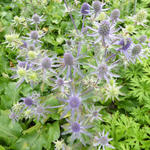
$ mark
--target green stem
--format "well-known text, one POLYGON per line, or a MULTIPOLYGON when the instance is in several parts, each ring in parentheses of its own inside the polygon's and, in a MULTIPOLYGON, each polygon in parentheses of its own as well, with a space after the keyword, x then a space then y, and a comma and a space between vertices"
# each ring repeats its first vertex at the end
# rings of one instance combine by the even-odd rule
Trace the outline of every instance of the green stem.
POLYGON ((134 0, 134 16, 136 14, 136 10, 137 0, 134 0))

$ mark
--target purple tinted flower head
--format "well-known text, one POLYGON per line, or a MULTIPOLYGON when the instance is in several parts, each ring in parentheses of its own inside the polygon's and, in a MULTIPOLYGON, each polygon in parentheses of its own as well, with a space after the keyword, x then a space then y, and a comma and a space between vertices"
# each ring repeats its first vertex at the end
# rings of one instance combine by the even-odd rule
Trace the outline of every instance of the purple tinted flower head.
POLYGON ((110 22, 106 20, 102 21, 99 27, 98 32, 100 35, 104 37, 109 35, 110 31, 110 22))
POLYGON ((139 44, 138 44, 134 45, 134 47, 132 49, 132 56, 136 56, 141 52, 142 48, 143 47, 139 44))
POLYGON ((60 66, 56 64, 55 66, 56 60, 54 60, 58 57, 55 55, 51 57, 49 57, 45 54, 44 56, 38 58, 40 59, 36 60, 34 61, 36 62, 33 62, 36 66, 35 70, 39 72, 42 72, 40 73, 44 76, 43 77, 44 82, 46 80, 48 76, 47 77, 48 73, 50 77, 51 73, 54 74, 56 74, 56 73, 53 68, 53 67, 57 67, 60 66))
POLYGON ((79 64, 80 65, 79 59, 83 57, 83 55, 78 56, 75 58, 72 53, 73 52, 67 52, 65 53, 64 54, 64 58, 62 59, 60 59, 60 63, 62 63, 62 67, 63 67, 62 71, 60 71, 59 75, 61 75, 66 69, 67 71, 66 79, 70 78, 68 77, 72 78, 72 71, 73 69, 73 74, 74 76, 76 72, 77 73, 81 76, 83 76, 80 70, 79 64))
POLYGON ((111 139, 113 138, 109 139, 108 136, 109 133, 107 131, 106 136, 103 130, 102 134, 100 133, 99 132, 99 136, 95 136, 94 140, 94 144, 92 145, 97 146, 99 146, 99 150, 100 150, 102 146, 103 150, 105 150, 105 147, 108 147, 114 149, 114 147, 113 146, 109 144, 109 141, 113 140, 111 139))
POLYGON ((38 14, 34 14, 32 17, 32 19, 35 23, 39 23, 40 21, 40 16, 38 14))
POLYGON ((29 106, 33 105, 33 100, 31 98, 27 97, 28 98, 24 98, 24 104, 27 106, 29 106))
POLYGON ((64 56, 64 64, 67 66, 72 66, 73 64, 74 59, 72 54, 70 53, 65 53, 64 56))
POLYGON ((126 51, 129 49, 132 43, 132 39, 130 38, 126 38, 128 39, 122 39, 119 43, 119 45, 123 46, 121 48, 121 50, 126 51))
POLYGON ((56 82, 58 84, 56 85, 63 86, 64 84, 64 80, 62 78, 58 78, 56 82))
POLYGON ((105 48, 107 45, 111 45, 113 41, 115 41, 121 38, 118 38, 120 37, 114 34, 120 29, 116 30, 115 29, 115 25, 111 25, 109 20, 105 20, 101 21, 101 23, 96 22, 95 25, 96 25, 98 29, 96 29, 89 27, 88 28, 93 31, 97 33, 92 34, 88 34, 88 36, 95 37, 96 37, 98 36, 97 41, 96 39, 95 44, 99 42, 100 40, 102 44, 105 48))
POLYGON ((77 122, 75 122, 71 124, 71 126, 72 132, 77 133, 79 133, 81 129, 80 124, 77 122))
POLYGON ((89 117, 91 123, 92 122, 95 120, 102 120, 101 116, 102 117, 103 116, 99 113, 101 109, 102 108, 96 108, 93 104, 92 106, 89 110, 88 108, 88 111, 90 113, 85 116, 89 117))
POLYGON ((41 101, 40 100, 40 94, 36 93, 38 92, 33 92, 32 95, 29 95, 26 97, 21 98, 22 101, 23 99, 23 103, 28 106, 34 105, 38 103, 37 102, 41 101))
POLYGON ((93 8, 95 13, 97 13, 101 12, 102 8, 102 3, 99 1, 97 0, 93 2, 93 8))
POLYGON ((116 68, 117 63, 115 62, 109 66, 108 66, 104 60, 101 61, 103 62, 98 62, 98 60, 96 60, 97 64, 97 66, 94 66, 90 64, 88 65, 94 69, 96 70, 90 74, 96 74, 98 78, 98 80, 102 80, 103 79, 107 81, 108 82, 109 82, 109 78, 116 77, 120 77, 117 75, 112 73, 111 71, 115 66, 116 68))
POLYGON ((58 108, 62 106, 63 105, 55 106, 46 106, 46 104, 42 103, 38 103, 34 109, 33 114, 34 112, 34 114, 38 121, 41 117, 46 118, 48 113, 49 114, 52 112, 48 109, 58 108))
POLYGON ((141 43, 143 43, 147 40, 147 36, 146 35, 142 35, 139 39, 140 44, 141 43))
POLYGON ((108 71, 108 66, 106 64, 103 64, 99 65, 99 69, 98 67, 99 72, 103 74, 104 77, 104 73, 105 75, 108 71))
POLYGON ((51 63, 52 65, 51 59, 48 57, 44 57, 46 58, 43 58, 41 63, 42 67, 42 68, 47 69, 51 68, 51 63))
POLYGON ((46 118, 46 114, 52 113, 47 109, 50 107, 46 106, 44 105, 46 104, 37 104, 39 105, 35 105, 37 106, 35 107, 33 112, 38 121, 39 121, 39 120, 41 117, 46 118))
POLYGON ((119 45, 122 47, 117 50, 124 54, 127 60, 130 61, 130 57, 131 57, 129 53, 129 51, 132 46, 132 39, 130 38, 126 38, 128 39, 122 39, 119 43, 119 45))
POLYGON ((24 102, 20 102, 25 105, 22 111, 25 109, 33 109, 31 108, 37 104, 39 100, 39 96, 41 95, 34 93, 31 95, 26 97, 22 97, 21 100, 24 102))
POLYGON ((79 107, 81 103, 81 101, 79 97, 75 96, 71 96, 69 99, 69 105, 72 109, 76 109, 79 108, 79 107))
POLYGON ((62 93, 63 91, 64 93, 64 88, 67 87, 69 87, 69 83, 72 81, 67 81, 66 82, 65 77, 61 78, 58 76, 57 75, 57 79, 50 79, 55 82, 55 84, 51 84, 51 86, 54 88, 51 90, 55 90, 60 88, 62 93))
POLYGON ((90 126, 86 126, 84 125, 84 121, 81 121, 81 122, 77 119, 75 120, 67 120, 70 125, 65 128, 65 127, 63 128, 68 129, 61 134, 64 135, 70 133, 71 133, 71 140, 72 144, 76 139, 79 139, 83 145, 87 145, 86 144, 82 136, 85 135, 89 136, 90 138, 91 136, 91 134, 90 133, 86 131, 86 129, 92 127, 90 126))
POLYGON ((45 34, 41 33, 43 34, 39 34, 39 32, 35 30, 33 31, 32 31, 26 35, 30 36, 29 37, 25 37, 29 42, 33 42, 36 43, 40 42, 40 43, 42 42, 38 39, 40 38, 45 34))
POLYGON ((75 94, 73 92, 70 96, 69 95, 67 99, 63 100, 66 104, 66 106, 64 108, 64 112, 61 117, 62 119, 70 110, 73 118, 76 111, 77 113, 79 110, 79 108, 81 104, 82 99, 81 98, 79 94, 75 94))
POLYGON ((111 12, 110 19, 114 22, 115 20, 115 22, 119 19, 120 15, 120 10, 119 9, 115 9, 111 12))
POLYGON ((88 3, 84 2, 81 7, 81 14, 84 15, 88 15, 90 12, 90 5, 88 3))
POLYGON ((36 25, 41 23, 41 22, 46 20, 42 19, 42 16, 39 16, 39 15, 35 13, 35 15, 34 13, 31 19, 29 19, 27 20, 31 22, 31 24, 36 24, 36 25))
POLYGON ((142 61, 140 57, 143 57, 147 59, 149 58, 145 55, 145 51, 142 47, 141 44, 134 44, 130 50, 131 50, 130 54, 131 52, 130 56, 131 54, 131 59, 129 59, 133 62, 131 63, 135 63, 136 59, 138 59, 142 64, 142 61))
POLYGON ((79 112, 80 108, 83 103, 84 100, 87 99, 85 95, 84 97, 85 94, 90 92, 89 88, 86 92, 81 93, 81 89, 79 87, 78 91, 74 91, 76 90, 72 87, 69 88, 71 89, 70 93, 66 94, 66 98, 57 98, 60 100, 64 102, 65 104, 64 111, 61 117, 62 118, 69 112, 71 112, 71 117, 74 117, 76 112, 78 117, 80 113, 79 112))
POLYGON ((38 32, 36 31, 31 31, 30 36, 31 39, 34 40, 38 40, 39 36, 38 32))
POLYGON ((100 0, 95 0, 94 2, 93 0, 92 7, 93 8, 92 13, 94 13, 94 18, 96 18, 98 14, 99 14, 104 11, 109 10, 107 9, 103 9, 103 6, 106 4, 99 1, 100 0))
POLYGON ((18 61, 18 66, 22 68, 26 68, 27 71, 29 69, 31 65, 27 62, 23 61, 18 61))

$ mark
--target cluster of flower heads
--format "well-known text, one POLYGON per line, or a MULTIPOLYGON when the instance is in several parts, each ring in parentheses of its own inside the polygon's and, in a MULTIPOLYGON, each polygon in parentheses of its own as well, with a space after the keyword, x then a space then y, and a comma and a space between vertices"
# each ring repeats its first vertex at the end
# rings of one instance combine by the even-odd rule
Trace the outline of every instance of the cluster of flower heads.
POLYGON ((46 115, 51 113, 50 109, 55 108, 62 107, 60 106, 46 106, 46 104, 45 103, 41 103, 42 99, 41 99, 39 94, 35 92, 33 92, 33 94, 26 97, 24 97, 20 98, 20 102, 19 102, 13 106, 10 114, 10 118, 15 121, 17 121, 24 118, 27 119, 37 119, 39 122, 40 118, 47 118, 47 116, 46 115))
MULTIPOLYGON (((125 95, 120 92, 121 86, 117 86, 114 78, 120 77, 114 71, 120 60, 114 60, 116 55, 123 55, 128 62, 135 63, 137 59, 141 61, 143 57, 147 58, 147 54, 145 53, 144 48, 147 44, 147 37, 143 35, 134 42, 130 37, 126 37, 120 34, 121 27, 116 29, 118 22, 124 22, 120 18, 120 9, 113 9, 109 17, 105 13, 106 9, 104 3, 96 0, 91 5, 85 2, 81 5, 80 14, 83 19, 81 32, 79 32, 73 19, 72 14, 70 14, 73 24, 74 24, 77 36, 81 38, 81 40, 76 41, 76 38, 68 40, 66 42, 64 53, 62 57, 58 57, 57 55, 42 49, 42 42, 41 38, 45 35, 39 28, 39 24, 44 21, 43 17, 35 13, 32 18, 27 20, 31 25, 35 26, 35 30, 31 31, 27 36, 22 38, 22 41, 19 47, 18 62, 16 68, 10 68, 17 73, 10 78, 18 79, 17 86, 18 88, 24 81, 28 83, 34 88, 35 85, 41 83, 48 84, 51 88, 51 92, 56 92, 59 90, 61 94, 56 95, 62 104, 63 105, 55 106, 48 106, 40 101, 40 96, 34 95, 22 98, 20 102, 13 106, 10 116, 10 118, 17 120, 23 116, 26 118, 37 118, 38 121, 42 117, 45 118, 52 108, 57 108, 61 107, 60 110, 62 110, 61 119, 70 116, 70 119, 66 119, 67 123, 67 126, 63 126, 64 131, 61 135, 71 134, 71 143, 78 140, 84 145, 86 145, 85 136, 92 137, 92 133, 89 132, 89 128, 92 128, 93 123, 97 121, 103 121, 103 117, 100 113, 102 108, 95 105, 93 101, 87 95, 92 91, 99 88, 99 83, 106 84, 104 92, 105 101, 111 99, 112 101, 119 100, 118 95, 125 95), (95 51, 94 61, 87 63, 83 63, 83 59, 88 59, 87 54, 82 53, 82 46, 86 43, 90 47, 94 48, 99 47, 100 51, 104 51, 100 54, 95 51), (80 90, 78 83, 82 84, 81 80, 87 86, 82 88, 82 85, 80 90), (113 53, 109 50, 113 47, 117 53, 113 53), (92 105, 88 106, 87 100, 92 101, 92 105), (88 76, 83 72, 86 71, 89 76, 88 76), (89 69, 84 71, 84 67, 89 69), (20 58, 25 60, 21 61, 20 62, 20 58), (93 24, 91 25, 91 19, 93 24), (87 25, 85 27, 85 21, 87 25)), ((108 143, 113 139, 108 139, 108 131, 105 136, 104 130, 103 132, 96 136, 94 138, 93 146, 98 146, 98 150, 106 147, 115 148, 108 143)), ((7 35, 6 38, 8 44, 11 40, 14 42, 12 37, 7 35)), ((141 18, 136 17, 136 22, 141 18)), ((62 145, 58 141, 54 143, 62 145)), ((68 8, 66 1, 65 0, 66 8, 68 8)), ((18 40, 20 38, 16 35, 18 40)))

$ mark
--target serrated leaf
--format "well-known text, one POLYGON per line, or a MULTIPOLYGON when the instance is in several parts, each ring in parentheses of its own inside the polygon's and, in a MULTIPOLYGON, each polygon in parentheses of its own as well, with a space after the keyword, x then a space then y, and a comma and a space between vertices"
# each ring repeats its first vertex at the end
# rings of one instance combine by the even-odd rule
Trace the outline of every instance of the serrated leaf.
POLYGON ((52 142, 56 140, 60 137, 60 131, 59 122, 58 121, 54 122, 54 123, 49 125, 48 128, 49 128, 48 133, 48 140, 52 142))

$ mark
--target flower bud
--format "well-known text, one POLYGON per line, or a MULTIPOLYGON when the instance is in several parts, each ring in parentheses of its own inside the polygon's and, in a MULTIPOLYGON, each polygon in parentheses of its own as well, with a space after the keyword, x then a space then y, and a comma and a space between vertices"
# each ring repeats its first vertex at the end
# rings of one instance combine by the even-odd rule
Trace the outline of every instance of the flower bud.
POLYGON ((47 69, 51 68, 51 61, 49 57, 45 57, 42 61, 42 68, 47 69))
POLYGON ((40 22, 40 18, 39 15, 35 14, 32 16, 32 18, 35 23, 39 23, 40 22))
POLYGON ((69 66, 73 65, 73 57, 71 53, 65 53, 64 56, 64 61, 65 65, 69 65, 69 66))
POLYGON ((111 20, 112 20, 116 21, 120 16, 120 10, 118 9, 114 9, 111 13, 111 17, 110 15, 111 20))
POLYGON ((84 15, 88 15, 90 11, 90 7, 88 3, 85 2, 85 4, 84 2, 81 8, 81 14, 84 15))
POLYGON ((37 31, 31 31, 31 39, 34 40, 38 40, 39 36, 39 35, 37 31))
POLYGON ((93 8, 95 13, 97 13, 101 11, 102 7, 102 3, 101 2, 97 0, 98 1, 94 1, 93 4, 93 8))

